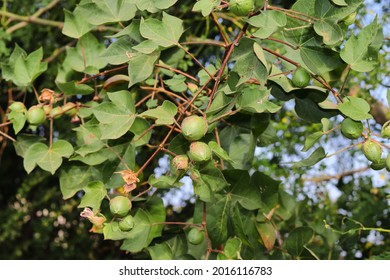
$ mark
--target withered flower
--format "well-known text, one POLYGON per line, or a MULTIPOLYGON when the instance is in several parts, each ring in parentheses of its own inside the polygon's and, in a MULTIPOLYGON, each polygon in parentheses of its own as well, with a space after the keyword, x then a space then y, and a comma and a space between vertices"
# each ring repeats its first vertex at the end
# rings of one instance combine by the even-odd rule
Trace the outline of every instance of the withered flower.
POLYGON ((120 174, 125 182, 125 183, 123 186, 124 191, 125 193, 129 193, 136 188, 136 184, 140 181, 138 178, 138 174, 134 172, 131 170, 122 170, 124 171, 115 172, 119 174, 120 174))

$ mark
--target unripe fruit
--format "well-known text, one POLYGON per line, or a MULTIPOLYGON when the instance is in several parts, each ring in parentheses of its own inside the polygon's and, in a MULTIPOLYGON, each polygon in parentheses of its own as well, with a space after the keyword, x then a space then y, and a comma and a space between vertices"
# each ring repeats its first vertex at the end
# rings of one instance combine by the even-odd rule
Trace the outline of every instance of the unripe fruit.
POLYGON ((19 102, 13 102, 9 107, 11 111, 18 112, 23 112, 26 108, 24 104, 25 103, 19 102))
POLYGON ((386 138, 390 138, 390 121, 387 121, 383 126, 381 132, 382 137, 386 138))
POLYGON ((341 126, 341 131, 343 135, 347 138, 351 139, 355 139, 359 138, 362 134, 363 130, 363 124, 359 121, 355 121, 349 118, 346 118, 342 121, 341 126))
POLYGON ((204 231, 200 230, 196 228, 192 228, 188 233, 187 236, 188 242, 194 245, 198 245, 199 244, 204 240, 205 236, 204 231))
POLYGON ((302 67, 298 67, 295 71, 292 77, 292 82, 295 87, 303 88, 309 85, 310 78, 310 74, 303 68, 302 67))
MULTIPOLYGON (((371 163, 370 165, 371 169, 376 170, 381 170, 386 167, 386 160, 388 159, 381 158, 380 162, 378 163, 371 163)), ((390 164, 390 161, 389 162, 390 164)))
POLYGON ((62 106, 62 108, 63 112, 67 115, 72 117, 76 115, 78 112, 77 107, 76 109, 76 104, 72 102, 69 102, 62 106))
POLYGON ((45 112, 42 108, 35 105, 35 106, 30 107, 28 111, 27 112, 26 118, 28 123, 29 123, 32 125, 37 125, 41 124, 46 120, 46 116, 45 112))
POLYGON ((126 197, 122 196, 116 196, 110 200, 110 210, 112 214, 117 216, 122 217, 126 216, 130 210, 132 205, 130 200, 126 197))
POLYGON ((245 16, 249 14, 249 12, 252 12, 254 8, 254 0, 230 0, 229 4, 230 10, 233 13, 238 16, 245 16))
POLYGON ((390 154, 388 154, 385 161, 385 166, 387 171, 390 171, 390 154))
POLYGON ((120 221, 119 222, 119 228, 123 231, 129 231, 134 227, 135 223, 134 217, 130 215, 128 215, 120 221))
POLYGON ((375 142, 374 141, 369 139, 370 140, 366 140, 363 144, 363 152, 367 159, 375 163, 380 163, 382 152, 382 148, 379 143, 375 142))
POLYGON ((190 144, 190 149, 188 153, 188 154, 191 160, 196 162, 200 162, 209 160, 211 157, 212 152, 208 145, 206 143, 202 142, 194 142, 190 144))
POLYGON ((62 108, 60 107, 56 107, 54 108, 50 111, 49 115, 55 119, 59 119, 62 116, 63 112, 62 108))
POLYGON ((343 23, 348 26, 353 24, 355 21, 357 13, 355 12, 353 12, 343 19, 343 23))
POLYGON ((181 125, 183 136, 188 140, 193 141, 201 139, 207 132, 208 126, 207 121, 203 118, 201 117, 196 115, 192 115, 192 116, 187 117, 183 120, 181 125))
POLYGON ((188 168, 188 157, 185 155, 178 155, 172 159, 172 166, 177 170, 187 170, 188 168))

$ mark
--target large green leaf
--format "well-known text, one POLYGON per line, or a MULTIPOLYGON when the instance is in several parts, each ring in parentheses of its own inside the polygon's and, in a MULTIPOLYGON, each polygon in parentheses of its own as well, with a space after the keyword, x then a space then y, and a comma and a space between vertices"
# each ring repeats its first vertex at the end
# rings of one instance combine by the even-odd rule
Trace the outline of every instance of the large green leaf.
POLYGON ((136 4, 138 9, 142 11, 147 10, 148 12, 155 13, 161 10, 163 10, 167 9, 175 4, 178 0, 131 0, 129 1, 136 4))
POLYGON ((130 20, 135 16, 137 9, 135 5, 132 0, 101 0, 88 3, 78 6, 83 15, 83 18, 88 22, 94 25, 99 25, 107 23, 126 21, 130 20))
POLYGON ((93 112, 96 117, 101 124, 100 126, 101 130, 101 139, 116 139, 122 136, 128 132, 134 121, 136 117, 133 101, 129 91, 121 91, 108 93, 109 98, 113 102, 106 102, 99 105, 93 108, 93 112))
POLYGON ((299 257, 302 253, 305 245, 309 244, 313 237, 314 233, 313 229, 309 227, 299 227, 292 230, 285 241, 284 245, 288 253, 292 255, 292 256, 299 257))
POLYGON ((315 32, 319 35, 323 37, 323 41, 326 45, 330 45, 331 46, 336 44, 342 41, 343 39, 343 33, 339 25, 331 21, 327 20, 321 20, 319 21, 318 21, 313 25, 315 32))
POLYGON ((130 231, 123 243, 120 249, 134 253, 139 252, 148 246, 154 238, 161 236, 163 225, 158 223, 165 222, 165 208, 163 203, 161 199, 154 196, 146 203, 146 208, 144 209, 139 208, 137 212, 134 217, 135 219, 135 224, 134 228, 130 231))
POLYGON ((128 87, 130 87, 138 83, 143 81, 149 77, 153 72, 154 68, 155 61, 159 58, 160 54, 161 53, 157 51, 150 54, 141 54, 141 53, 132 57, 131 58, 128 64, 129 83, 128 87))
POLYGON ((286 15, 282 12, 274 10, 268 10, 260 12, 260 14, 249 18, 247 22, 251 25, 260 28, 255 32, 254 32, 253 36, 263 39, 268 37, 278 30, 283 27, 287 24, 287 20, 286 15))
POLYGON ((72 69, 78 72, 84 72, 88 74, 97 74, 101 68, 105 67, 107 63, 104 59, 101 58, 101 55, 105 49, 104 43, 98 41, 94 35, 88 33, 81 37, 78 42, 76 46, 77 47, 67 48, 66 58, 64 62, 68 64, 72 69))
POLYGON ((55 142, 49 147, 43 143, 36 143, 30 146, 26 152, 24 158, 24 162, 23 162, 25 170, 29 173, 34 169, 37 165, 44 170, 54 174, 57 169, 61 166, 62 162, 62 157, 69 158, 73 153, 73 149, 72 145, 68 142, 64 140, 59 140, 55 142))
POLYGON ((379 48, 377 41, 381 42, 383 38, 383 35, 377 22, 377 18, 372 22, 372 23, 361 30, 356 37, 353 33, 347 41, 343 49, 341 50, 340 55, 343 60, 350 65, 351 69, 361 72, 367 72, 373 70, 378 61, 377 57, 379 48))
POLYGON ((162 105, 157 107, 157 108, 147 110, 138 116, 146 118, 151 118, 155 119, 156 126, 157 125, 169 125, 174 123, 174 117, 177 113, 177 106, 173 103, 167 100, 165 100, 162 105))
POLYGON ((40 75, 47 70, 47 62, 41 62, 43 57, 43 51, 42 47, 31 53, 29 55, 22 49, 17 45, 16 45, 13 52, 10 57, 8 64, 2 64, 2 74, 4 79, 9 80, 21 87, 25 87, 29 85, 40 75))
POLYGON ((83 12, 79 7, 75 7, 77 8, 72 12, 68 11, 69 10, 64 9, 65 19, 64 26, 62 30, 63 34, 69 37, 76 38, 80 38, 91 30, 94 26, 87 22, 86 18, 83 16, 83 12))
POLYGON ((102 51, 101 58, 105 60, 106 60, 107 63, 114 65, 119 65, 127 62, 133 59, 138 55, 138 51, 135 51, 133 48, 134 44, 134 40, 129 36, 126 35, 116 40, 111 44, 108 47, 103 53, 102 51))
POLYGON ((270 90, 266 88, 263 88, 260 86, 253 85, 249 87, 246 87, 238 97, 236 105, 239 109, 253 113, 261 113, 265 112, 274 113, 281 109, 281 107, 270 101, 270 90))
POLYGON ((97 213, 100 208, 101 203, 103 199, 106 195, 107 191, 104 185, 101 181, 95 181, 87 184, 83 189, 85 193, 81 200, 81 201, 78 207, 80 208, 91 207, 94 213, 97 213))
POLYGON ((338 109, 345 115, 356 121, 359 121, 373 118, 371 114, 369 114, 370 108, 370 106, 367 101, 363 99, 358 97, 350 96, 351 97, 346 97, 343 99, 343 103, 342 103, 338 105, 338 109))
POLYGON ((149 18, 145 20, 141 20, 140 28, 140 32, 143 37, 148 39, 152 41, 156 44, 162 47, 170 47, 174 45, 178 45, 178 42, 183 32, 182 20, 163 12, 163 16, 162 21, 153 18, 149 18))
POLYGON ((221 0, 209 1, 211 0, 198 0, 193 7, 192 11, 196 12, 201 10, 202 16, 206 17, 206 16, 210 15, 214 8, 221 4, 221 0))
POLYGON ((249 79, 254 78, 258 80, 261 84, 265 83, 267 76, 267 69, 261 60, 257 56, 254 49, 255 40, 249 39, 244 37, 244 38, 240 40, 239 44, 234 50, 231 60, 235 62, 234 66, 232 70, 233 71, 239 74, 240 78, 236 86, 238 86, 248 81, 249 79))
POLYGON ((235 170, 224 170, 223 174, 227 181, 230 185, 226 189, 228 195, 233 205, 237 202, 244 208, 248 210, 253 210, 261 208, 262 205, 260 189, 258 185, 252 184, 248 171, 244 170, 235 170))

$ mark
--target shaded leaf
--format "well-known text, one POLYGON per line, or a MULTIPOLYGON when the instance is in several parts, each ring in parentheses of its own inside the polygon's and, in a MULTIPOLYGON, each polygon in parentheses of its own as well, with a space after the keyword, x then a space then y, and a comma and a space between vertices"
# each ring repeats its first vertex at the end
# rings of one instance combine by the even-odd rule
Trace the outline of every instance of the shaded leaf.
POLYGON ((103 199, 106 195, 107 191, 104 185, 101 181, 95 181, 87 184, 83 189, 85 193, 81 200, 81 201, 78 207, 80 208, 91 207, 94 213, 97 213, 100 208, 101 203, 103 199))
POLYGON ((315 165, 317 163, 326 157, 326 155, 325 151, 323 147, 320 147, 316 149, 309 157, 294 164, 294 167, 298 167, 296 168, 302 167, 306 167, 315 165))
POLYGON ((300 256, 304 249, 305 245, 309 244, 313 237, 314 233, 314 231, 309 227, 299 227, 292 230, 285 241, 284 245, 289 254, 290 254, 297 257, 300 256))

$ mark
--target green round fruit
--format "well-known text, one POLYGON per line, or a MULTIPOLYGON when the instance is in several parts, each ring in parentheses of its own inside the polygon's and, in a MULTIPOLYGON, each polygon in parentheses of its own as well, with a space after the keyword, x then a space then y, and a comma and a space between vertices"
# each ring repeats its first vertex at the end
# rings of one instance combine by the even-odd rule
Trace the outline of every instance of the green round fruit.
POLYGON ((72 117, 76 115, 77 115, 78 111, 76 107, 76 104, 72 102, 69 102, 62 106, 62 108, 63 112, 67 115, 72 117))
POLYGON ((190 149, 188 153, 188 154, 191 160, 197 162, 201 162, 209 160, 211 157, 212 152, 210 148, 206 143, 202 142, 194 142, 190 144, 190 149))
POLYGON ((58 119, 63 115, 63 111, 61 106, 60 108, 59 106, 54 108, 50 111, 49 115, 54 119, 58 119))
POLYGON ((303 88, 309 85, 310 78, 310 74, 303 68, 302 67, 298 67, 295 71, 292 77, 292 82, 295 87, 303 88))
POLYGON ((123 231, 129 231, 133 228, 135 224, 135 220, 133 216, 129 215, 128 215, 120 221, 119 222, 119 228, 123 231))
POLYGON ((376 142, 372 140, 368 139, 363 144, 363 152, 367 159, 372 162, 375 163, 380 163, 381 159, 382 152, 382 148, 379 143, 376 142))
POLYGON ((44 110, 40 107, 36 105, 31 107, 28 109, 26 117, 28 123, 29 123, 32 125, 38 125, 43 123, 46 119, 46 115, 44 110))
POLYGON ((132 205, 130 200, 126 197, 122 196, 116 196, 110 200, 110 210, 112 214, 117 216, 122 217, 126 216, 130 210, 132 205))
POLYGON ((388 154, 385 160, 385 164, 386 170, 390 171, 390 154, 388 154))
POLYGON ((24 112, 22 111, 26 110, 26 108, 24 104, 25 103, 19 102, 15 101, 17 102, 13 102, 9 107, 11 111, 18 112, 24 112))
POLYGON ((387 121, 382 127, 381 133, 382 137, 386 138, 390 138, 390 121, 387 121))
POLYGON ((230 10, 233 13, 238 16, 246 16, 251 12, 253 11, 254 7, 254 0, 230 0, 229 4, 230 10))
MULTIPOLYGON (((374 162, 370 164, 371 169, 376 170, 381 170, 386 167, 386 159, 382 158, 381 158, 380 162, 376 163, 374 163, 374 162)), ((390 164, 390 161, 389 162, 390 164)))
POLYGON ((192 228, 188 233, 187 236, 188 242, 194 245, 198 245, 199 244, 204 240, 205 236, 204 231, 196 228, 192 228))
POLYGON ((187 170, 188 168, 188 162, 189 160, 187 156, 185 155, 178 155, 172 159, 172 165, 175 170, 187 170))
POLYGON ((183 136, 188 140, 193 141, 201 139, 207 132, 208 126, 207 121, 203 118, 201 117, 196 115, 192 115, 192 116, 187 117, 183 120, 181 125, 183 136))
POLYGON ((363 124, 359 121, 355 121, 349 118, 346 118, 342 121, 341 126, 341 131, 343 135, 347 138, 351 139, 355 139, 359 138, 362 134, 363 130, 363 124))
POLYGON ((343 23, 348 26, 353 24, 355 22, 357 13, 355 12, 353 12, 343 19, 343 23))

